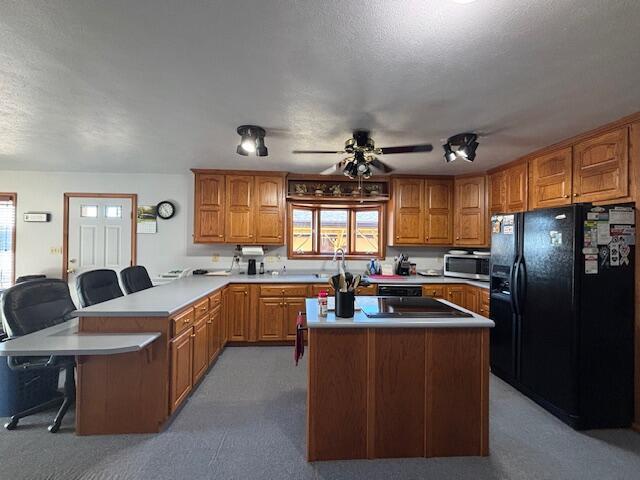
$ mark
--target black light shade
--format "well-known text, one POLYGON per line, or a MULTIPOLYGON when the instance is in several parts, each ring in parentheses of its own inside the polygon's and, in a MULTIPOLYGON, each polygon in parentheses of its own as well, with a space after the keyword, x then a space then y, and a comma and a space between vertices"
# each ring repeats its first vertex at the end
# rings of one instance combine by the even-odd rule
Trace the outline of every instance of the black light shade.
POLYGON ((448 139, 446 144, 443 145, 445 162, 449 163, 459 158, 469 162, 474 162, 476 155, 476 150, 479 145, 477 141, 477 134, 471 133, 462 133, 453 136, 448 139))
POLYGON ((256 156, 268 156, 268 150, 265 145, 264 140, 266 133, 264 129, 258 126, 252 125, 242 125, 237 128, 237 133, 241 136, 241 140, 236 150, 238 154, 245 156, 255 152, 256 156))

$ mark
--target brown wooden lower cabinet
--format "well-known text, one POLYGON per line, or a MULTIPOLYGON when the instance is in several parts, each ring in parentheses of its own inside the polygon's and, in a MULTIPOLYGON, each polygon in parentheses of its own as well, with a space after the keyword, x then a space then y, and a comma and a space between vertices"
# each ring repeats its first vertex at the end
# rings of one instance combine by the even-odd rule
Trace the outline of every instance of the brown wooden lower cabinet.
POLYGON ((258 314, 259 334, 258 338, 262 341, 281 340, 283 336, 284 310, 284 299, 280 297, 259 298, 258 314))
POLYGON ((465 301, 462 306, 475 313, 479 313, 480 309, 480 293, 479 288, 471 285, 465 285, 465 301))
POLYGON ((222 309, 219 305, 210 312, 207 324, 207 337, 208 343, 207 347, 208 359, 208 363, 210 366, 219 354, 221 347, 221 331, 222 309))
POLYGON ((334 329, 309 329, 307 454, 308 461, 375 458, 466 456, 488 455, 489 328, 462 328, 422 329, 416 328, 334 329))
POLYGON ((426 284, 422 286, 422 295, 426 297, 439 298, 445 299, 445 293, 445 286, 443 285, 426 284))
POLYGON ((485 317, 490 318, 490 294, 488 289, 481 289, 480 296, 480 305, 479 314, 485 317))
POLYGON ((292 298, 285 298, 284 313, 284 339, 287 340, 295 341, 296 337, 298 313, 306 311, 305 302, 305 298, 299 297, 292 298))
POLYGON ((193 383, 193 372, 192 368, 193 362, 193 342, 192 337, 193 327, 184 331, 170 342, 170 359, 171 371, 170 394, 170 412, 174 412, 187 397, 191 391, 193 383))
POLYGON ((228 288, 225 304, 227 311, 227 337, 229 341, 248 341, 248 336, 250 303, 249 300, 249 285, 233 285, 228 288))
POLYGON ((445 285, 445 299, 457 305, 465 307, 465 289, 466 285, 462 284, 456 284, 452 285, 445 285))
POLYGON ((193 363, 192 367, 193 371, 193 383, 196 384, 202 377, 206 371, 209 364, 208 359, 208 314, 207 314, 194 324, 192 336, 193 340, 193 363))

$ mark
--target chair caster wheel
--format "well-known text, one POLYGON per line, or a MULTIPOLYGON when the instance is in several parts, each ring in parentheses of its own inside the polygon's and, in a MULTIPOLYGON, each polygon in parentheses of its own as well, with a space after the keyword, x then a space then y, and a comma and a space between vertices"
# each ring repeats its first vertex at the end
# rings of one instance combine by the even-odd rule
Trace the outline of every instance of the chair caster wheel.
POLYGON ((54 423, 48 427, 48 431, 51 433, 55 433, 59 431, 60 425, 59 423, 54 423))
POLYGON ((13 419, 13 418, 3 426, 8 430, 12 430, 16 429, 19 420, 17 419, 13 419))

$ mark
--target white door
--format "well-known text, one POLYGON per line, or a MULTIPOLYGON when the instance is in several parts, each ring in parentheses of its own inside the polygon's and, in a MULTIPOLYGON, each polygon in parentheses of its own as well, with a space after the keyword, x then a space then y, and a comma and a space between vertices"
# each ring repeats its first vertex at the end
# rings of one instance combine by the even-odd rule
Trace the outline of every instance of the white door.
POLYGON ((106 198, 73 197, 69 198, 68 228, 68 264, 67 268, 69 284, 75 300, 75 278, 81 273, 92 270, 105 268, 118 271, 131 265, 131 248, 132 234, 131 230, 132 202, 131 198, 106 198))

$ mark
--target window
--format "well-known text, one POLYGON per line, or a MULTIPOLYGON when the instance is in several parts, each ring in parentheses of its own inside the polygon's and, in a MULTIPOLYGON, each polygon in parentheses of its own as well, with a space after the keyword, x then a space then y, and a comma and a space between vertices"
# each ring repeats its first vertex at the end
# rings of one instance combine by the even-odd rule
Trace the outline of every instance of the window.
POLYGON ((15 218, 16 194, 4 194, 0 193, 0 288, 6 288, 12 285, 14 281, 15 234, 15 218))
POLYGON ((111 206, 105 206, 105 218, 121 218, 122 216, 122 208, 123 207, 119 206, 109 205, 111 206))
POLYGON ((98 214, 98 206, 96 205, 81 205, 80 214, 81 217, 96 218, 97 218, 98 214))
POLYGON ((289 250, 289 258, 331 258, 336 250, 342 248, 350 258, 368 258, 373 257, 384 258, 383 211, 384 206, 379 204, 350 206, 315 205, 291 203, 289 207, 289 236, 292 240, 289 250))

